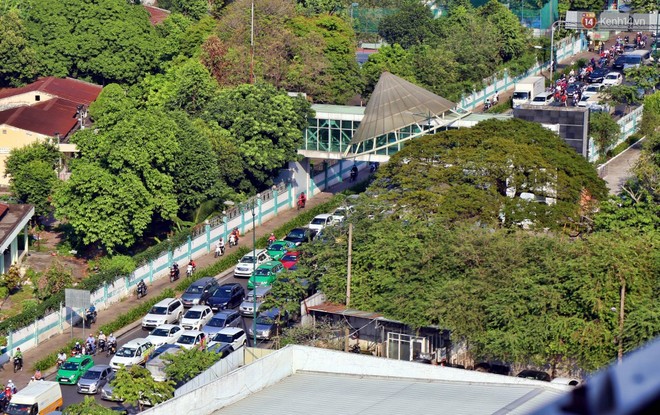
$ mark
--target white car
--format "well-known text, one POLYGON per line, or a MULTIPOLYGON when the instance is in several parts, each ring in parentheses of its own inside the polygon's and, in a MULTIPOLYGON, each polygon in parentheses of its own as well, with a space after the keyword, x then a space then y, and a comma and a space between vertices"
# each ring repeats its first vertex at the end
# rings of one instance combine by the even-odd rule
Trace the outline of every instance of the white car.
POLYGON ((255 264, 252 251, 244 255, 239 261, 234 270, 234 277, 240 277, 249 278, 252 274, 255 269, 260 265, 265 262, 271 260, 270 256, 268 254, 267 250, 261 249, 256 251, 256 264, 255 264))
POLYGON ((354 209, 352 205, 348 206, 343 206, 338 208, 333 212, 332 217, 332 222, 335 223, 342 223, 345 219, 348 216, 352 213, 354 209))
POLYGON ((588 85, 586 89, 583 92, 581 96, 582 98, 587 97, 598 94, 603 88, 603 84, 601 83, 594 83, 589 85, 588 85))
POLYGON ((223 329, 214 335, 210 340, 208 344, 207 348, 210 348, 219 343, 225 345, 231 345, 234 350, 236 350, 240 347, 244 346, 247 342, 247 337, 245 332, 243 329, 235 327, 228 327, 223 329))
POLYGON ((333 214, 320 214, 313 218, 311 222, 309 223, 308 228, 314 231, 320 231, 331 224, 333 220, 333 214))
POLYGON ((179 321, 184 311, 184 307, 182 301, 178 298, 166 298, 154 305, 146 316, 142 319, 142 329, 152 329, 164 324, 173 324, 179 321))
POLYGON ((196 305, 191 308, 186 312, 181 320, 180 324, 184 329, 189 330, 201 330, 202 327, 207 324, 209 320, 213 317, 213 313, 210 307, 205 305, 196 305))
POLYGON ((607 87, 612 86, 617 86, 622 84, 623 82, 623 76, 621 73, 617 72, 609 72, 605 77, 602 82, 603 86, 607 87))
POLYGON ((198 330, 186 330, 181 335, 175 344, 180 347, 186 349, 199 348, 203 348, 206 341, 206 334, 198 330))
POLYGON ((152 343, 156 348, 164 344, 174 344, 178 339, 183 331, 183 330, 180 326, 171 324, 163 324, 152 330, 146 340, 152 343))
POLYGON ((116 353, 110 361, 109 364, 114 370, 118 370, 122 366, 128 367, 145 363, 149 356, 155 349, 154 345, 144 338, 138 338, 130 341, 123 345, 116 353))

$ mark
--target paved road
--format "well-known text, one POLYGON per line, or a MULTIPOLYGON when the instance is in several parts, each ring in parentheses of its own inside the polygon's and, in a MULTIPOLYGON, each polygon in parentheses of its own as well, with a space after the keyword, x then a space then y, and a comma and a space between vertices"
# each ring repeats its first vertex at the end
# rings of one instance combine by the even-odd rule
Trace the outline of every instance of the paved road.
POLYGON ((604 167, 605 171, 604 172, 603 178, 606 182, 611 195, 616 195, 620 193, 622 187, 632 175, 632 169, 641 155, 642 142, 637 142, 637 143, 608 162, 604 167))
MULTIPOLYGON (((86 395, 77 394, 77 389, 75 385, 62 385, 63 398, 65 407, 82 401, 86 395)), ((119 347, 131 340, 138 338, 147 336, 148 333, 139 326, 118 337, 118 347, 119 347)), ((221 277, 216 276, 220 284, 229 283, 239 283, 247 290, 247 285, 248 279, 242 278, 234 278, 233 272, 228 275, 221 277)), ((94 396, 98 402, 108 408, 122 406, 122 403, 104 401, 100 397, 100 393, 94 396)), ((103 354, 99 354, 94 357, 95 364, 108 364, 111 358, 103 354)), ((245 317, 243 320, 243 329, 247 332, 252 323, 253 318, 245 317)), ((260 341, 258 347, 270 348, 272 342, 260 341)), ((55 380, 55 374, 46 377, 47 380, 55 380)), ((247 342, 250 343, 250 338, 247 342)))

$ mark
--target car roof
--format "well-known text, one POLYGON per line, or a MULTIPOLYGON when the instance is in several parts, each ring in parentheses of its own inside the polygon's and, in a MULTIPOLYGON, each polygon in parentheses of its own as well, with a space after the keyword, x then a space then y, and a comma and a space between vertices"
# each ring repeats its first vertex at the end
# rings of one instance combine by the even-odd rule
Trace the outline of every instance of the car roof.
POLYGON ((290 250, 292 251, 288 251, 285 255, 285 256, 288 255, 300 256, 301 254, 301 252, 297 250, 290 250))
MULTIPOLYGON (((257 295, 262 295, 272 290, 272 287, 270 286, 258 286, 260 287, 256 287, 256 291, 257 295)), ((254 290, 250 290, 248 293, 248 296, 251 295, 254 290)))
POLYGON ((275 317, 279 315, 280 314, 280 310, 277 308, 271 308, 273 309, 266 310, 262 312, 260 312, 260 316, 262 315, 268 317, 275 317))
POLYGON ((110 366, 106 364, 96 364, 90 368, 89 371, 102 371, 107 369, 111 369, 111 366, 110 366))
POLYGON ((319 218, 326 219, 332 216, 331 214, 319 214, 314 217, 314 219, 319 218))
POLYGON ((608 74, 606 76, 614 75, 616 76, 620 76, 622 75, 618 72, 613 71, 613 72, 606 73, 608 74))
POLYGON ((195 305, 188 310, 189 311, 202 311, 208 309, 210 309, 210 307, 205 305, 195 305))
POLYGON ((180 349, 180 347, 173 344, 164 344, 160 346, 154 351, 154 354, 160 354, 170 349, 180 349))
POLYGON ((179 325, 175 324, 163 324, 156 327, 154 328, 160 328, 171 329, 173 327, 180 327, 179 325))
POLYGON ((91 358, 91 356, 85 355, 79 355, 77 356, 73 356, 67 359, 67 361, 72 362, 80 362, 84 359, 87 358, 91 358))
POLYGON ((135 347, 143 344, 148 341, 145 339, 147 338, 137 338, 129 341, 122 345, 122 347, 135 347))
POLYGON ((219 288, 228 287, 241 286, 241 284, 239 283, 225 283, 221 285, 220 284, 219 288))
POLYGON ((239 314, 238 311, 231 309, 227 309, 229 310, 222 310, 216 313, 213 317, 213 318, 217 318, 229 316, 235 314, 239 314))
POLYGON ((205 285, 212 280, 216 280, 215 279, 214 277, 204 277, 202 278, 201 278, 192 283, 191 285, 205 285))
MULTIPOLYGON (((265 249, 257 249, 256 252, 257 255, 263 253, 268 251, 265 249)), ((252 256, 254 250, 250 250, 250 251, 243 255, 243 257, 248 256, 252 256)))
POLYGON ((181 336, 189 335, 192 336, 196 336, 199 334, 203 334, 203 332, 198 330, 186 330, 182 332, 181 336))
POLYGON ((234 327, 226 327, 216 333, 227 334, 231 334, 231 335, 235 334, 239 332, 244 332, 244 330, 240 328, 234 327))
POLYGON ((175 298, 167 298, 165 299, 164 299, 155 304, 154 306, 167 306, 173 302, 174 301, 179 299, 175 298))
POLYGON ((258 265, 257 269, 262 268, 267 268, 269 269, 274 267, 277 265, 281 265, 281 262, 279 261, 274 260, 270 260, 263 263, 259 266, 258 265))

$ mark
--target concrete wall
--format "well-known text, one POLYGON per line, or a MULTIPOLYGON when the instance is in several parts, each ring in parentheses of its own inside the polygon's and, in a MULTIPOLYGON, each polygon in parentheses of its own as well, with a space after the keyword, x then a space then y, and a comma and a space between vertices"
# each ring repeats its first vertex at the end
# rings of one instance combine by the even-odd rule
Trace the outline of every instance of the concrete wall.
POLYGON ((9 186, 9 177, 5 177, 5 163, 12 149, 21 148, 32 143, 43 139, 45 136, 37 133, 31 132, 13 127, 3 123, 0 127, 0 185, 9 186))
POLYGON ((29 91, 22 94, 12 96, 0 99, 0 111, 17 107, 24 106, 28 106, 47 101, 55 97, 54 96, 43 92, 37 91, 29 91), (40 97, 39 101, 35 100, 38 95, 40 97))

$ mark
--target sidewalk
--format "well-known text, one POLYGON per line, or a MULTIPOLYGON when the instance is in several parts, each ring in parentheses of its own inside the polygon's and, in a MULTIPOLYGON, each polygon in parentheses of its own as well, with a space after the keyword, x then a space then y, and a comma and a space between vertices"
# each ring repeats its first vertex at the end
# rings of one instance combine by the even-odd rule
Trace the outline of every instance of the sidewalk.
MULTIPOLYGON (((0 370, 3 385, 11 378, 19 390, 27 385, 34 374, 32 367, 35 362, 65 346, 72 338, 70 328, 63 333, 41 342, 38 347, 24 353, 24 361, 25 369, 14 374, 11 361, 5 364, 0 370)), ((99 312, 96 323, 91 330, 95 333, 99 327, 112 321, 118 316, 132 309, 145 300, 137 300, 136 296, 132 295, 112 306, 111 310, 104 310, 99 312)), ((267 235, 297 216, 299 212, 294 208, 283 212, 260 226, 256 227, 256 238, 267 235)), ((306 208, 310 209, 331 199, 333 195, 347 189, 354 184, 346 180, 307 200, 306 208)), ((176 284, 170 283, 169 278, 161 278, 148 286, 149 290, 146 299, 159 295, 165 288, 173 288, 176 284)), ((199 268, 205 268, 221 258, 214 258, 214 253, 212 248, 211 252, 196 259, 196 263, 199 268)), ((369 168, 362 170, 358 177, 358 182, 365 180, 369 177, 369 168)), ((83 331, 81 327, 74 327, 72 336, 83 339, 83 331)), ((247 241, 251 241, 251 231, 245 233, 241 239, 243 242, 238 246, 246 246, 247 241)), ((226 254, 230 254, 239 248, 227 246, 226 254)), ((114 334, 121 341, 120 337, 123 331, 119 330, 114 334)), ((44 377, 53 372, 43 372, 44 377)), ((89 328, 84 331, 86 336, 89 332, 89 328)), ((276 235, 280 238, 285 235, 276 235)))

